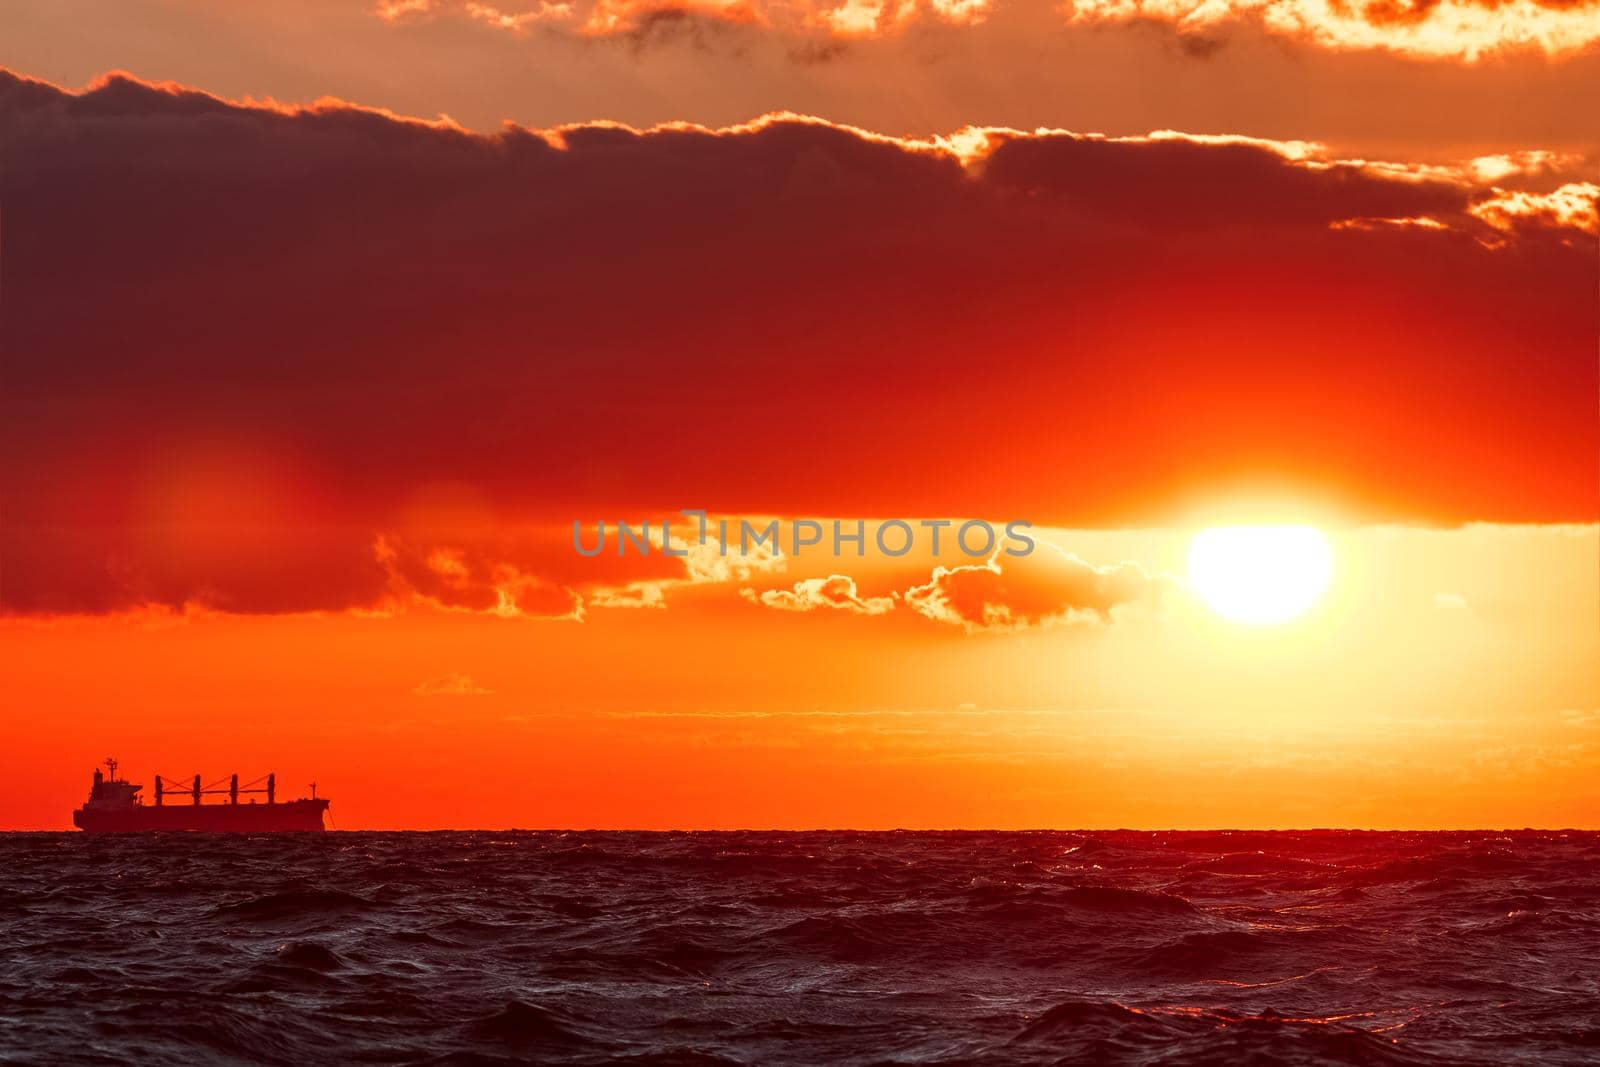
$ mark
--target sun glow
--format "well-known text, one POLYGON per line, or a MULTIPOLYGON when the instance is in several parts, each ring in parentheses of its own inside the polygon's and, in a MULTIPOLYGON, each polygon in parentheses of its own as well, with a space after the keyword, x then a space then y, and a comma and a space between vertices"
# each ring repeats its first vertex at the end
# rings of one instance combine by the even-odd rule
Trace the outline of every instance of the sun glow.
POLYGON ((1190 544, 1188 558, 1189 583, 1195 594, 1217 614, 1232 621, 1256 625, 1283 623, 1306 612, 1326 590, 1332 575, 1333 563, 1328 540, 1318 529, 1303 525, 1257 525, 1208 528, 1197 533, 1190 544))

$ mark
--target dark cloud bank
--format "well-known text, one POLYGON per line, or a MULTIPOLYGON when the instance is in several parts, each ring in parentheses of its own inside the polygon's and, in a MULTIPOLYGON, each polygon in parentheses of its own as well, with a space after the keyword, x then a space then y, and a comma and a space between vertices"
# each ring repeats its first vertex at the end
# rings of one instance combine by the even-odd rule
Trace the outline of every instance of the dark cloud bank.
POLYGON ((1263 480, 1321 486, 1371 517, 1436 522, 1596 518, 1594 239, 1533 214, 1492 228, 1469 211, 1491 191, 1448 176, 1297 162, 1261 144, 999 135, 977 160, 806 120, 770 121, 739 130, 572 128, 552 137, 512 128, 489 138, 334 104, 300 112, 248 106, 117 76, 77 95, 6 74, 0 78, 3 141, 4 609, 14 613, 104 612, 149 603, 270 612, 368 606, 427 568, 373 551, 379 534, 425 561, 442 546, 492 556, 560 608, 570 555, 549 547, 506 557, 505 531, 526 523, 693 507, 765 514, 986 515, 1097 525, 1158 518, 1193 489, 1263 480))

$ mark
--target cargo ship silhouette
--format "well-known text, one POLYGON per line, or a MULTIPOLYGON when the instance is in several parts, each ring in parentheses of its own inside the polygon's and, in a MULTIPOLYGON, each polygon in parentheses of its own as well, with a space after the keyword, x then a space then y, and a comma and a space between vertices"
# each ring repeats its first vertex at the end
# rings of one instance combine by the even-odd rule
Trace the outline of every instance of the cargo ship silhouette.
POLYGON ((241 787, 237 773, 230 776, 225 786, 219 782, 203 789, 200 776, 174 790, 172 781, 156 775, 153 804, 145 804, 141 795, 142 786, 117 777, 118 761, 107 758, 105 774, 96 768, 88 801, 73 812, 73 823, 87 833, 149 832, 156 831, 257 832, 321 831, 329 800, 317 797, 315 783, 311 784, 312 797, 282 802, 277 802, 275 773, 241 787), (240 794, 266 794, 266 803, 259 803, 253 798, 240 804, 240 794), (204 803, 204 796, 227 795, 226 803, 204 803))

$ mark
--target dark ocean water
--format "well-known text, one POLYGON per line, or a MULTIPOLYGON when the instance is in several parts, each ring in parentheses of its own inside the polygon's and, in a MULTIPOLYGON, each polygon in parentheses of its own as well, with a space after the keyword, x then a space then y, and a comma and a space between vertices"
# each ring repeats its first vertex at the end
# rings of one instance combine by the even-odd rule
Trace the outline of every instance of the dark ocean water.
POLYGON ((1600 834, 1582 833, 1443 834, 1289 833, 477 833, 333 833, 318 836, 89 838, 66 834, 0 834, 0 1059, 28 1063, 1015 1063, 1600 1063, 1600 834))

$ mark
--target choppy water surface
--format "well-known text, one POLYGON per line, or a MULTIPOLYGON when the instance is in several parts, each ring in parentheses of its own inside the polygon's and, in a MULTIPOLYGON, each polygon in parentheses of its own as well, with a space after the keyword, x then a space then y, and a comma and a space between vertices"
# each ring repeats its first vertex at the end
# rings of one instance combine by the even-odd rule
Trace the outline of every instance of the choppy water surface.
POLYGON ((1600 1059, 1600 835, 1583 833, 1443 834, 1273 833, 477 833, 101 838, 64 834, 0 834, 0 1057, 27 1063, 228 1062, 277 1064, 571 1062, 683 1063, 1102 1062, 1593 1063, 1600 1059))

